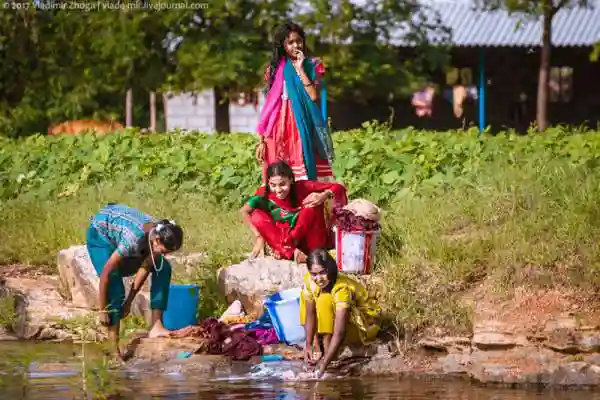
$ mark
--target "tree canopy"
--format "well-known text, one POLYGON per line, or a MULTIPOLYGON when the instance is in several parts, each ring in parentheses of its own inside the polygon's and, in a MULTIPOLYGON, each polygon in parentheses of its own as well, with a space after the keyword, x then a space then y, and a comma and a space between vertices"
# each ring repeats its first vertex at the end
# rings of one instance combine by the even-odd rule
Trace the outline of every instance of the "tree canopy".
POLYGON ((327 65, 332 97, 351 96, 367 99, 384 95, 403 93, 412 88, 422 74, 443 61, 443 49, 428 46, 425 39, 427 27, 416 25, 413 17, 419 8, 409 0, 400 1, 384 0, 357 5, 349 1, 308 0, 303 2, 288 0, 216 0, 199 9, 179 9, 157 10, 125 7, 87 12, 65 9, 42 9, 30 0, 17 2, 31 6, 0 12, 0 114, 1 134, 16 136, 46 131, 50 124, 69 119, 99 118, 123 120, 125 92, 131 88, 136 96, 135 122, 143 125, 147 120, 147 92, 198 91, 215 88, 225 101, 230 94, 254 90, 262 85, 262 76, 271 51, 271 35, 275 26, 292 17, 307 30, 309 44, 327 65), (396 33, 403 29, 409 35, 405 37, 423 44, 417 51, 405 51, 393 46, 396 33))

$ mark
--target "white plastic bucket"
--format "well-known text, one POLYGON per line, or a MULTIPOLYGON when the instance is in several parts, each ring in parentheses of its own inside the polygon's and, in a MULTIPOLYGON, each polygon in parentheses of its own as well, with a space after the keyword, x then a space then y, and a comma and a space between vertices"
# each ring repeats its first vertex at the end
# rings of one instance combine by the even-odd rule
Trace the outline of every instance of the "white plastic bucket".
POLYGON ((381 230, 373 231, 346 231, 338 229, 334 227, 336 238, 336 258, 339 271, 351 274, 367 275, 371 273, 375 262, 375 257, 377 241, 381 230))
POLYGON ((300 344, 305 341, 305 333, 304 328, 301 324, 300 319, 300 298, 301 288, 293 288, 276 293, 265 299, 264 304, 270 317, 279 340, 289 345, 300 344))

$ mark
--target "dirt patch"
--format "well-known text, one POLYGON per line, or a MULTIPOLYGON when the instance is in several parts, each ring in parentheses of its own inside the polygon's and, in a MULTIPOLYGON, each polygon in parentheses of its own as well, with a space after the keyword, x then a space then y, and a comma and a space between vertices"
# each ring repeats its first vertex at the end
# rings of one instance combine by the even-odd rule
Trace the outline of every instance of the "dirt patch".
POLYGON ((590 295, 581 291, 566 289, 540 289, 523 286, 515 288, 510 298, 493 294, 487 281, 468 293, 464 298, 465 302, 475 306, 476 314, 476 324, 485 321, 489 321, 496 325, 501 325, 506 329, 515 332, 531 332, 542 330, 553 321, 563 321, 558 324, 566 324, 568 319, 573 328, 580 328, 600 326, 600 303, 591 299, 590 295))
POLYGON ((0 266, 0 278, 19 278, 38 279, 44 276, 56 274, 56 268, 46 265, 34 265, 12 264, 0 266))

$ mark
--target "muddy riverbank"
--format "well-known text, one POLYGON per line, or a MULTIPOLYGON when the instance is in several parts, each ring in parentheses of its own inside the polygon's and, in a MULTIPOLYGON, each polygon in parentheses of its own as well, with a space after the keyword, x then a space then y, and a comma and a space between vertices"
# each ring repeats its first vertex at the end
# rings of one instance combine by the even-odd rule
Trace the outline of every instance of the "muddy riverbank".
MULTIPOLYGON (((464 302, 470 301, 473 307, 472 333, 460 336, 432 328, 410 341, 381 341, 368 348, 343 350, 339 371, 348 376, 386 376, 409 375, 460 377, 479 382, 518 385, 536 385, 593 387, 600 386, 600 313, 576 294, 565 291, 517 289, 513 298, 500 300, 489 295, 490 291, 483 285, 464 302)), ((15 318, 0 333, 0 339, 71 342, 80 340, 101 341, 105 338, 104 330, 98 328, 93 310, 78 303, 95 301, 94 284, 86 283, 85 269, 76 266, 86 262, 80 247, 62 255, 59 270, 71 272, 57 276, 49 274, 44 270, 13 267, 5 267, 0 278, 0 298, 14 300, 15 318)), ((239 293, 246 293, 242 300, 249 310, 267 290, 280 290, 297 284, 302 275, 299 265, 271 260, 247 262, 220 270, 220 282, 226 295, 240 298, 239 293)), ((140 340, 135 347, 135 356, 129 365, 143 366, 146 373, 173 368, 188 372, 194 376, 211 375, 217 370, 226 371, 236 364, 223 357, 211 357, 201 354, 182 359, 177 354, 190 351, 190 344, 178 339, 140 340)), ((281 354, 292 360, 300 358, 301 350, 282 347, 265 349, 266 353, 281 354)), ((139 308, 133 311, 143 318, 147 310, 142 295, 139 308)), ((23 342, 13 342, 16 347, 23 342)))

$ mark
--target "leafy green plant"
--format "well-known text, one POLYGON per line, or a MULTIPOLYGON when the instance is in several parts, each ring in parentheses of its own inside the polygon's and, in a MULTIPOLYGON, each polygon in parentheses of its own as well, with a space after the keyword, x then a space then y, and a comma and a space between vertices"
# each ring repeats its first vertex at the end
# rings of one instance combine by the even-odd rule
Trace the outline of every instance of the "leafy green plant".
MULTIPOLYGON (((464 294, 484 283, 490 291, 509 296, 515 287, 565 287, 591 294, 600 281, 598 216, 600 137, 597 132, 575 127, 557 127, 540 134, 521 136, 509 131, 495 136, 472 131, 431 132, 412 129, 393 131, 388 126, 369 121, 361 129, 333 133, 337 157, 334 166, 337 179, 346 185, 350 198, 367 198, 382 206, 384 213, 375 274, 382 281, 378 299, 403 332, 417 331, 430 326, 447 326, 461 332, 469 332, 472 312, 463 301, 464 294)), ((201 292, 198 316, 219 315, 227 304, 217 294, 216 269, 238 262, 252 247, 252 237, 236 209, 260 183, 261 170, 254 158, 255 139, 251 135, 161 134, 141 136, 133 129, 124 134, 111 136, 49 137, 38 136, 15 140, 0 139, 0 219, 6 223, 0 233, 0 257, 11 263, 55 262, 57 251, 85 240, 86 219, 107 201, 120 201, 156 215, 172 217, 185 226, 185 251, 206 252, 207 258, 189 270, 174 270, 174 281, 200 283, 201 292)))
MULTIPOLYGON (((161 181, 163 186, 155 189, 162 191, 179 189, 185 192, 203 192, 220 204, 239 205, 260 183, 260 167, 254 159, 255 137, 247 134, 218 135, 198 134, 179 135, 173 134, 139 135, 135 129, 122 134, 99 137, 92 134, 73 137, 49 137, 38 135, 16 140, 0 138, 0 200, 14 198, 26 192, 48 198, 72 196, 84 187, 115 180, 130 182, 132 187, 143 181, 161 181)), ((444 189, 478 171, 492 161, 502 160, 509 165, 526 162, 542 163, 561 157, 576 165, 596 166, 600 158, 600 140, 596 132, 559 127, 539 136, 518 136, 510 132, 493 136, 480 134, 476 131, 425 132, 412 129, 392 131, 385 125, 368 123, 361 129, 333 134, 337 157, 333 167, 337 177, 347 186, 352 197, 366 197, 382 205, 410 193, 418 193, 423 189, 444 189)))
POLYGON ((16 320, 18 316, 16 312, 16 308, 14 296, 8 296, 0 297, 0 327, 3 327, 9 330, 12 330, 13 325, 16 320))

